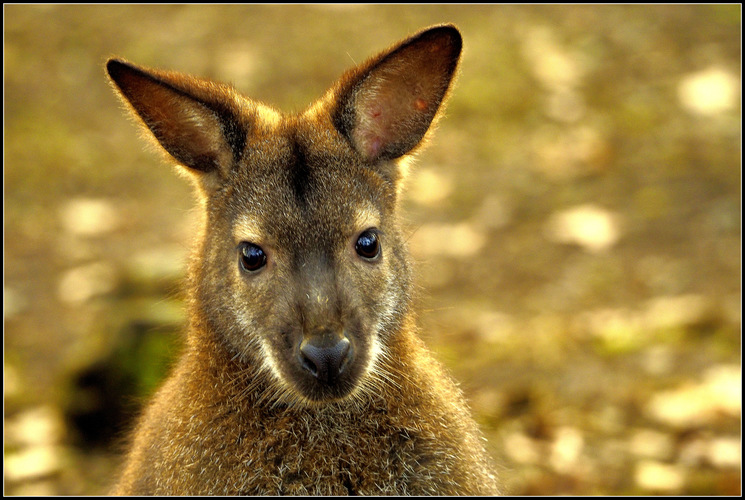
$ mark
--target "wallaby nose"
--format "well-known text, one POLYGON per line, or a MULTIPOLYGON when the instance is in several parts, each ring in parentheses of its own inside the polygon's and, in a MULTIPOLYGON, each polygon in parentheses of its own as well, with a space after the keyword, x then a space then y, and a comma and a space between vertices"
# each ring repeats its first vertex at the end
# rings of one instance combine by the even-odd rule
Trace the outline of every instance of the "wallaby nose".
POLYGON ((300 345, 299 354, 301 366, 320 381, 329 384, 333 384, 346 368, 353 357, 353 351, 349 340, 345 337, 339 338, 335 335, 325 335, 315 336, 303 340, 300 345))

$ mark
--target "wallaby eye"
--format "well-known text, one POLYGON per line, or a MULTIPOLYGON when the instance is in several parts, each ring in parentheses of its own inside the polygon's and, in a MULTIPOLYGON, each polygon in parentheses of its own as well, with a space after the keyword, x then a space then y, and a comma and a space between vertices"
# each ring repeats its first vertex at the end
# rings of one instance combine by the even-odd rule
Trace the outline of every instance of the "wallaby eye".
POLYGON ((266 265, 267 257, 263 250, 259 246, 252 243, 242 242, 239 246, 239 262, 242 269, 247 272, 255 272, 257 271, 266 265))
POLYGON ((376 259, 380 255, 381 251, 380 245, 377 233, 372 230, 366 230, 360 234, 355 245, 356 254, 365 259, 370 260, 376 259))

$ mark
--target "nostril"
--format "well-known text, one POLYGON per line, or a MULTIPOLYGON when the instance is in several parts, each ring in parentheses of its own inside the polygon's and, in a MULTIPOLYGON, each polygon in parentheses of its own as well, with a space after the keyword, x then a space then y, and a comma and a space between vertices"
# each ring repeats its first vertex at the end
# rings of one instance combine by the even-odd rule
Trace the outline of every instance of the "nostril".
POLYGON ((301 347, 300 361, 303 368, 309 372, 315 377, 319 376, 318 375, 318 368, 316 364, 304 353, 301 347))
POLYGON ((333 383, 344 371, 348 365, 352 357, 351 343, 345 336, 331 344, 327 337, 305 339, 301 344, 299 350, 299 355, 301 366, 319 380, 329 384, 333 383))

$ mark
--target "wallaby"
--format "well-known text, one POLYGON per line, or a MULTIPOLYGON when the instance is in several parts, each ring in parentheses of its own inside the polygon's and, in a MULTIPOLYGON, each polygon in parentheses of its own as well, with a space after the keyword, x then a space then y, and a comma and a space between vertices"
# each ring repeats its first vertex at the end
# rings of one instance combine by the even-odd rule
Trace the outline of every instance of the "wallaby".
POLYGON ((397 212, 407 159, 422 142, 450 90, 462 48, 461 34, 453 25, 440 25, 421 31, 344 74, 325 95, 301 114, 285 115, 240 95, 230 86, 173 72, 146 69, 116 58, 105 65, 116 90, 162 146, 194 180, 204 213, 203 227, 190 263, 188 278, 188 336, 184 351, 173 372, 144 411, 134 431, 124 471, 114 491, 119 494, 300 494, 309 495, 350 494, 493 494, 499 490, 482 438, 459 389, 419 340, 414 320, 410 264, 397 212))

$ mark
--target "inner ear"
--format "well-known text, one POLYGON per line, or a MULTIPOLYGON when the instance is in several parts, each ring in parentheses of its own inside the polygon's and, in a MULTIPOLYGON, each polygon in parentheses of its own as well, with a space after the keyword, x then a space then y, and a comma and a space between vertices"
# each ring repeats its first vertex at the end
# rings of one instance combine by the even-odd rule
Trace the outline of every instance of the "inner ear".
POLYGON ((334 120, 336 126, 350 141, 355 149, 368 161, 390 160, 408 153, 420 143, 433 122, 442 103, 445 99, 457 67, 462 47, 462 38, 454 26, 439 26, 419 33, 350 72, 342 78, 334 120))
POLYGON ((197 171, 208 172, 227 168, 239 158, 245 144, 246 132, 239 122, 234 93, 230 87, 172 72, 162 72, 144 69, 120 60, 113 59, 107 62, 107 71, 120 94, 147 126, 166 151, 182 164, 197 171))

